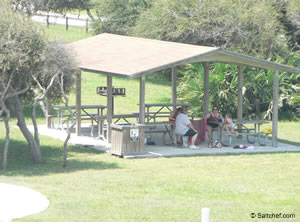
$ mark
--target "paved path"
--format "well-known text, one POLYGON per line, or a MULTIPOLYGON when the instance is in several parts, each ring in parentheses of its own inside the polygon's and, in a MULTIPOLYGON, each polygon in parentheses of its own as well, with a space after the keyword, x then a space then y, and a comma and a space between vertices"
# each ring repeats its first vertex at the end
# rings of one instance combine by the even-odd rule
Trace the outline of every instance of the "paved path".
MULTIPOLYGON (((199 150, 193 150, 186 148, 180 148, 173 145, 163 145, 161 135, 157 134, 153 134, 152 138, 156 143, 156 145, 145 145, 145 152, 141 154, 135 155, 128 155, 123 158, 143 158, 166 157, 188 156, 211 155, 233 155, 248 154, 271 153, 294 152, 300 152, 300 146, 296 146, 282 143, 278 141, 278 148, 271 147, 271 142, 269 142, 268 146, 260 146, 253 143, 254 149, 249 150, 243 149, 235 149, 232 147, 212 148, 208 148, 207 142, 202 143, 199 147, 199 150)), ((72 144, 76 144, 90 147, 99 150, 109 152, 111 145, 101 140, 90 137, 90 129, 88 125, 82 129, 84 135, 79 137, 74 134, 73 133, 69 142, 72 144)), ((65 131, 61 130, 52 129, 48 129, 44 124, 39 127, 39 133, 43 135, 47 135, 54 138, 64 141, 67 135, 65 131)), ((233 144, 247 144, 246 139, 242 140, 233 140, 233 144)))
POLYGON ((26 187, 14 185, 12 184, 0 183, 0 221, 10 221, 16 218, 22 218, 26 216, 38 213, 48 208, 49 204, 48 200, 45 196, 38 192, 34 190, 30 189, 26 187))

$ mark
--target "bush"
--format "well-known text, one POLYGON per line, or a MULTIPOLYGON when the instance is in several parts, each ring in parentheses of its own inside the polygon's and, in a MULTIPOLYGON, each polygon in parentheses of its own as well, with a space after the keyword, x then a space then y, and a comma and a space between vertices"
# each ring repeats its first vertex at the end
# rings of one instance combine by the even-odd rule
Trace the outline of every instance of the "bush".
POLYGON ((113 0, 103 0, 98 3, 96 7, 97 15, 97 19, 94 20, 92 25, 95 33, 97 34, 106 32, 116 34, 127 35, 131 32, 131 28, 135 26, 137 18, 138 18, 139 14, 151 6, 152 0, 146 0, 142 1, 138 0, 117 0, 119 1, 113 0))

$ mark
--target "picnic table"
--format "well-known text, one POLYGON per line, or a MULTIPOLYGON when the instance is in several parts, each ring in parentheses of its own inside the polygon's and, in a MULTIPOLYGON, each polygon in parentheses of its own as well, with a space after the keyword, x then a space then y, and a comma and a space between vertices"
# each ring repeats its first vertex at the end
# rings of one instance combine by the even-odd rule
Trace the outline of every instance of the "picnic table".
POLYGON ((155 123, 157 117, 169 117, 174 108, 179 107, 186 107, 191 106, 190 104, 182 103, 161 103, 159 104, 145 104, 145 112, 146 122, 150 122, 152 119, 155 123))
MULTIPOLYGON (((263 120, 244 120, 242 121, 233 121, 237 128, 236 130, 239 132, 239 135, 245 135, 249 143, 254 144, 257 140, 260 145, 265 146, 267 143, 267 139, 268 133, 262 132, 260 127, 264 124, 268 123, 267 121, 263 120)), ((220 123, 222 126, 221 135, 221 139, 223 144, 227 144, 224 141, 224 135, 227 135, 229 138, 229 145, 231 145, 232 136, 232 132, 227 132, 223 129, 225 129, 225 125, 224 123, 220 123)))
MULTIPOLYGON (((102 105, 82 105, 81 108, 82 112, 81 116, 81 120, 91 120, 92 124, 91 135, 93 135, 94 126, 94 122, 96 122, 98 126, 98 136, 102 135, 103 133, 103 124, 104 126, 103 113, 104 109, 106 109, 106 106, 102 105), (98 111, 95 113, 91 112, 91 111, 96 109, 98 111)), ((53 109, 57 111, 58 124, 58 128, 64 129, 63 128, 63 123, 66 122, 68 123, 71 120, 72 116, 76 116, 76 106, 72 105, 73 106, 54 106, 53 109), (69 114, 64 113, 69 110, 70 108, 72 112, 72 114, 68 113, 69 114)))
MULTIPOLYGON (((94 134, 94 122, 96 122, 98 127, 98 130, 97 137, 105 139, 105 133, 106 127, 104 123, 108 116, 103 114, 105 109, 106 109, 106 106, 102 105, 82 105, 81 108, 82 112, 81 116, 81 120, 92 120, 91 136, 95 135, 94 134), (96 113, 92 111, 97 110, 96 113)), ((57 129, 58 128, 63 129, 63 124, 70 121, 72 117, 69 112, 67 113, 69 107, 72 111, 72 115, 75 116, 76 114, 76 106, 54 106, 53 109, 57 111, 58 125, 57 129)), ((114 120, 114 125, 122 120, 127 123, 131 123, 128 119, 132 118, 137 119, 139 115, 135 114, 113 114, 112 117, 114 120)))
POLYGON ((145 128, 145 133, 161 133, 162 135, 163 141, 165 145, 168 145, 173 144, 174 139, 173 138, 173 134, 171 130, 171 127, 174 127, 175 124, 174 121, 164 121, 162 122, 149 122, 144 124, 145 128))

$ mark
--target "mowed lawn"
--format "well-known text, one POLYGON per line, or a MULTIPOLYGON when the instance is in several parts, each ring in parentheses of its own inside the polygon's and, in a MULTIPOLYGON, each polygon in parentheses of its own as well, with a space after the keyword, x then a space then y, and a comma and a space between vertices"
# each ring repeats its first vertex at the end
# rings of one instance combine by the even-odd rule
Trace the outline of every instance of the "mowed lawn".
MULTIPOLYGON (((171 221, 196 222, 201 221, 201 208, 208 207, 211 211, 210 222, 291 221, 295 222, 300 220, 300 153, 263 154, 259 155, 208 156, 144 159, 121 159, 92 149, 88 147, 74 146, 69 146, 68 159, 68 166, 63 169, 63 142, 41 135, 42 152, 44 159, 44 164, 34 164, 27 143, 15 125, 15 119, 11 124, 11 141, 9 149, 8 169, 4 172, 0 170, 0 181, 25 186, 36 190, 47 196, 50 202, 49 208, 39 214, 26 217, 15 221, 43 221, 47 222, 118 221, 135 222, 145 221, 166 222, 171 221), (282 219, 251 219, 251 213, 260 214, 285 214, 296 218, 282 219)), ((113 86, 126 88, 126 97, 115 97, 116 113, 125 113, 138 111, 138 80, 129 80, 118 78, 113 78, 113 86)), ((107 84, 105 76, 92 73, 82 72, 82 104, 105 104, 106 98, 96 94, 96 87, 107 84)), ((147 78, 146 85, 146 103, 157 103, 170 101, 171 91, 168 81, 157 76, 147 78)), ((300 121, 296 122, 279 122, 279 138, 300 145, 300 121)), ((1 161, 3 151, 5 131, 4 124, 0 121, 0 145, 1 161)), ((73 93, 70 97, 70 104, 75 104, 75 97, 73 93)))
MULTIPOLYGON (((291 153, 252 155, 214 156, 143 159, 122 159, 85 147, 69 146, 68 168, 62 168, 63 156, 62 142, 45 136, 41 136, 42 151, 45 161, 42 165, 33 164, 26 142, 22 139, 19 130, 12 128, 13 139, 10 145, 8 170, 0 175, 0 182, 17 184, 32 188, 47 196, 50 202, 49 208, 39 214, 26 217, 18 221, 58 221, 62 222, 77 221, 195 221, 201 221, 201 208, 208 206, 211 210, 211 221, 231 222, 236 221, 262 221, 251 219, 250 213, 270 213, 295 214, 297 218, 286 220, 265 220, 269 221, 299 221, 300 209, 300 192, 299 165, 300 153, 291 153)), ((1 133, 1 154, 4 141, 1 133)))

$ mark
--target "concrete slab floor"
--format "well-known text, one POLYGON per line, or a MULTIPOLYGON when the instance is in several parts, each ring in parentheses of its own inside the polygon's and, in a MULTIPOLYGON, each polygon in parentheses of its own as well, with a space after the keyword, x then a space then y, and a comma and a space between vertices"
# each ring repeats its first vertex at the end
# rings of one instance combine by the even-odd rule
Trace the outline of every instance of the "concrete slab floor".
MULTIPOLYGON (((122 158, 146 158, 165 157, 169 157, 211 155, 231 155, 252 154, 271 153, 294 152, 300 152, 300 146, 297 146, 278 142, 278 147, 275 148, 271 146, 271 140, 269 140, 267 146, 261 146, 256 143, 255 144, 249 144, 245 138, 239 139, 233 137, 232 146, 218 148, 208 148, 208 144, 206 141, 199 145, 198 144, 199 149, 194 150, 187 148, 177 147, 174 145, 163 145, 162 138, 161 134, 154 133, 150 135, 145 136, 155 142, 156 145, 145 145, 143 153, 136 154, 132 155, 126 155, 122 158), (253 149, 236 149, 232 147, 237 144, 249 145, 253 145, 253 149)), ((77 136, 73 132, 69 141, 70 144, 73 144, 85 146, 89 146, 94 149, 103 151, 109 153, 110 148, 110 144, 104 141, 91 136, 89 125, 82 128, 83 136, 77 136)), ((39 125, 39 132, 41 135, 45 135, 64 141, 67 135, 66 131, 59 129, 50 129, 43 125, 39 125)), ((28 127, 32 130, 33 130, 33 127, 28 127)), ((97 132, 97 128, 93 131, 97 132)))

